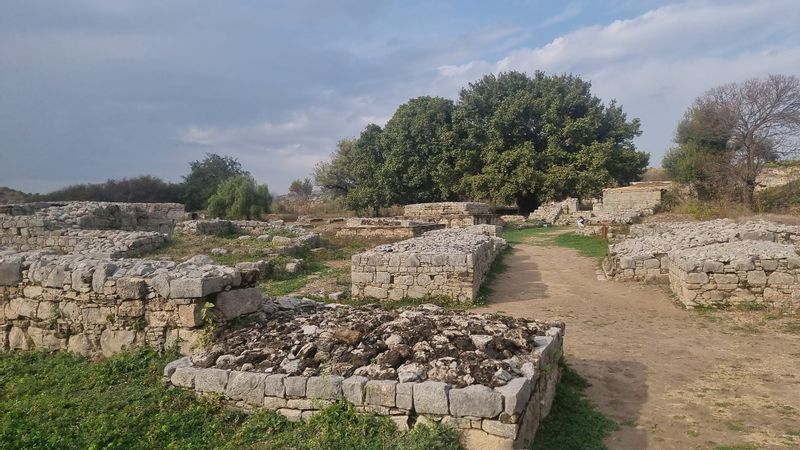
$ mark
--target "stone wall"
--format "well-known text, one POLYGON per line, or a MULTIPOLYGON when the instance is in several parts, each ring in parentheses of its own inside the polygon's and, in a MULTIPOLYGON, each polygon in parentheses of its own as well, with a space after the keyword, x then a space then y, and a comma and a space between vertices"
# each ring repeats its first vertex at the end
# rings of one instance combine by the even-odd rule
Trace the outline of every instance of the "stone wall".
POLYGON ((500 319, 496 316, 460 313, 426 305, 378 314, 374 311, 340 306, 323 306, 296 302, 287 306, 277 305, 274 318, 249 330, 233 332, 213 349, 174 361, 165 368, 164 376, 174 385, 195 390, 199 394, 221 394, 229 402, 243 408, 265 408, 274 410, 292 420, 307 419, 331 402, 344 399, 361 410, 388 416, 401 430, 438 421, 460 431, 463 449, 524 449, 532 440, 540 422, 549 412, 560 373, 559 362, 563 349, 564 324, 550 326, 517 319, 500 319), (368 351, 375 348, 385 351, 371 358, 387 367, 378 371, 342 369, 348 365, 336 362, 336 356, 355 358, 359 350, 368 351), (521 345, 513 355, 497 356, 508 359, 500 361, 489 355, 508 338, 521 345), (289 359, 273 355, 284 341, 295 342, 300 349, 289 359), (327 367, 326 374, 310 367, 303 371, 291 361, 302 361, 327 367), (263 334, 286 330, 287 337, 270 336, 264 340, 263 334), (454 356, 436 359, 435 353, 448 353, 450 346, 454 356), (463 377, 451 378, 450 372, 467 372, 463 377), (480 383, 470 376, 481 377, 480 371, 488 372, 480 383), (460 351, 450 342, 462 342, 460 351), (297 308, 295 313, 283 312, 293 306, 297 308), (361 333, 350 328, 357 322, 361 333), (495 363, 508 369, 495 369, 495 363), (241 344, 256 339, 256 344, 241 344), (423 327, 426 334, 416 333, 423 327), (401 363, 397 370, 390 367, 401 363))
POLYGON ((429 222, 439 223, 444 225, 448 228, 459 228, 468 226, 485 224, 500 225, 498 216, 494 213, 489 205, 483 203, 471 202, 441 202, 439 203, 426 203, 406 205, 404 208, 404 217, 414 220, 429 222))
POLYGON ((258 290, 248 288, 259 274, 228 267, 213 265, 208 257, 197 256, 183 263, 134 259, 112 260, 80 255, 59 255, 45 251, 21 252, 0 252, 0 349, 5 350, 40 348, 50 350, 68 350, 87 355, 111 355, 126 347, 148 345, 160 350, 178 343, 184 352, 188 352, 203 334, 204 317, 202 311, 207 302, 214 306, 207 311, 223 322, 241 315, 259 312, 263 298, 258 290))
POLYGON ((658 182, 646 182, 634 183, 629 186, 605 189, 603 192, 602 205, 595 205, 594 209, 598 211, 610 212, 617 211, 649 211, 651 214, 661 203, 664 192, 672 186, 671 182, 656 181, 658 182))
POLYGON ((681 302, 689 308, 700 306, 709 307, 721 307, 744 302, 748 302, 788 311, 797 311, 800 307, 800 257, 792 246, 773 242, 755 241, 743 241, 708 245, 702 247, 677 250, 669 253, 669 277, 671 288, 681 302))
POLYGON ((669 272, 669 263, 668 252, 673 251, 701 247, 713 244, 756 240, 774 242, 800 248, 800 227, 757 220, 738 222, 728 219, 720 219, 703 222, 683 222, 657 223, 631 226, 628 235, 609 245, 609 254, 604 261, 603 267, 608 277, 623 280, 667 280, 669 272))
MULTIPOLYGON (((190 220, 179 223, 176 227, 176 231, 187 234, 198 235, 229 235, 233 234, 257 236, 263 240, 268 240, 285 246, 298 248, 302 247, 311 248, 319 247, 322 239, 318 233, 310 232, 299 226, 286 225, 283 220, 269 221, 241 220, 205 219, 203 220, 190 220)), ((286 252, 292 252, 287 247, 286 252)))
POLYGON ((352 295, 356 298, 374 298, 380 300, 400 300, 406 298, 422 298, 430 296, 450 297, 459 301, 471 301, 476 298, 482 281, 492 262, 506 244, 503 239, 463 230, 439 230, 424 234, 423 236, 379 247, 353 256, 351 269, 352 295))
POLYGON ((412 220, 382 218, 350 218, 346 220, 345 226, 337 231, 336 235, 342 237, 355 237, 370 238, 402 240, 420 236, 426 232, 444 228, 445 225, 437 223, 410 221, 412 220))

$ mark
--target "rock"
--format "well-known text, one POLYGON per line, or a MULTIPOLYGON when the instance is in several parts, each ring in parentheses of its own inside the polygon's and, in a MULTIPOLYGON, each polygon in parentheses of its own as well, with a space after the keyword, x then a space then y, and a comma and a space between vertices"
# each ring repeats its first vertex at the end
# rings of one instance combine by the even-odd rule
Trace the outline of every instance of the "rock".
POLYGON ((471 416, 489 418, 497 417, 503 410, 503 398, 501 394, 483 385, 472 385, 459 389, 452 389, 449 391, 450 409, 450 414, 458 417, 471 416))
POLYGON ((366 383, 365 390, 365 403, 371 405, 391 407, 395 407, 395 389, 398 381, 390 380, 371 380, 366 383))
POLYGON ((355 405, 364 405, 364 389, 365 385, 368 380, 366 377, 360 376, 352 376, 342 381, 342 390, 344 395, 347 400, 355 405))
POLYGON ((504 412, 510 415, 521 414, 528 401, 531 397, 532 390, 531 385, 531 381, 525 377, 518 377, 507 382, 504 386, 496 387, 495 391, 499 392, 504 398, 504 412))
POLYGON ((271 242, 277 246, 285 246, 293 244, 291 238, 286 237, 282 236, 274 236, 271 241, 271 242))
POLYGON ((21 259, 8 259, 6 260, 0 260, 0 286, 17 286, 22 280, 22 263, 21 259))
POLYGON ((194 381, 196 390, 200 392, 209 392, 224 393, 228 382, 228 373, 226 370, 211 368, 207 368, 205 369, 196 369, 194 381))
POLYGON ((253 236, 249 235, 241 235, 243 236, 238 236, 237 239, 238 240, 242 241, 249 240, 253 238, 253 236))
POLYGON ((176 360, 169 362, 165 367, 163 371, 163 375, 168 378, 172 376, 176 369, 190 367, 191 365, 191 361, 189 357, 183 357, 176 360))
POLYGON ((398 380, 402 383, 418 381, 423 381, 423 378, 427 372, 426 367, 419 363, 411 362, 413 363, 408 363, 402 366, 397 369, 398 380))
POLYGON ((306 393, 306 389, 307 377, 299 376, 290 376, 283 379, 284 384, 285 388, 285 395, 288 397, 305 397, 306 393))
POLYGON ((217 295, 214 301, 217 310, 222 313, 224 318, 228 320, 260 311, 263 301, 263 297, 259 289, 255 288, 249 288, 245 289, 238 289, 221 292, 217 295))
POLYGON ((300 300, 294 297, 288 297, 279 297, 275 300, 275 304, 281 309, 288 310, 294 309, 298 307, 300 303, 300 300))
POLYGON ((100 339, 100 346, 104 356, 109 357, 125 349, 129 349, 133 347, 136 337, 136 332, 128 330, 111 330, 107 329, 102 332, 100 339))
POLYGON ((307 382, 306 393, 307 398, 330 400, 335 400, 342 397, 342 383, 344 378, 340 376, 330 375, 319 377, 310 377, 307 382))
POLYGON ((200 254, 192 257, 186 260, 185 264, 200 266, 209 265, 214 263, 212 259, 208 255, 200 254))
POLYGON ((212 248, 210 252, 214 255, 224 255, 228 254, 228 250, 224 248, 212 248))
POLYGON ((338 328, 333 331, 333 337, 337 340, 341 342, 345 343, 349 345, 355 345, 359 343, 362 337, 362 334, 356 330, 344 328, 338 328))
POLYGON ((249 404, 257 406, 261 406, 264 398, 264 381, 267 375, 249 372, 233 371, 229 375, 225 393, 228 398, 235 400, 242 400, 249 404))
POLYGON ((273 236, 268 234, 264 234, 257 236, 256 240, 257 239, 259 241, 270 242, 273 238, 273 236))
POLYGON ((401 382, 396 385, 396 407, 402 409, 409 410, 409 411, 413 409, 413 388, 416 383, 407 383, 401 382))
POLYGON ((445 415, 449 414, 449 409, 448 392, 450 388, 446 383, 433 381, 427 381, 415 384, 413 391, 414 405, 416 412, 422 414, 436 414, 445 415))
POLYGON ((265 396, 278 397, 283 398, 285 394, 284 379, 288 376, 285 374, 274 374, 268 375, 265 379, 265 391, 264 389, 265 396))

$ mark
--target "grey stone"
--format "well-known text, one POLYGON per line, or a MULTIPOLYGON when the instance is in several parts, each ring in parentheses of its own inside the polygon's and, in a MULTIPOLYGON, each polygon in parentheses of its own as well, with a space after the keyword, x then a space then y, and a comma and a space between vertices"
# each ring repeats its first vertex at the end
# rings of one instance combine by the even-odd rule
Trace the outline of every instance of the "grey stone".
POLYGON ((102 332, 100 339, 100 345, 103 355, 107 357, 111 356, 125 349, 129 349, 133 347, 136 337, 136 332, 128 330, 111 330, 107 329, 102 332))
POLYGON ((292 244, 292 239, 284 236, 274 236, 271 241, 274 244, 278 246, 286 246, 292 244))
POLYGON ((0 285, 5 286, 16 286, 22 281, 22 261, 18 259, 9 259, 7 260, 0 261, 0 285))
POLYGON ((287 400, 283 398, 277 397, 266 396, 264 399, 263 406, 268 409, 275 410, 281 408, 285 408, 287 405, 287 400))
POLYGON ((452 389, 449 391, 450 413, 455 416, 471 416, 487 418, 493 418, 498 416, 503 410, 503 396, 499 393, 483 385, 472 385, 459 389, 452 389))
POLYGON ((259 311, 263 302, 263 297, 261 291, 256 288, 249 288, 245 289, 237 289, 220 292, 215 298, 214 303, 217 309, 222 313, 224 318, 228 320, 259 311))
POLYGON ((173 385, 181 387, 194 388, 194 382, 198 369, 186 366, 188 367, 176 367, 170 377, 170 381, 173 385))
POLYGON ((242 400, 251 405, 259 406, 263 404, 264 392, 264 382, 266 374, 255 373, 251 372, 232 371, 229 375, 225 393, 228 398, 235 400, 242 400))
POLYGON ((225 286, 224 277, 219 276, 214 277, 196 278, 179 278, 170 280, 170 298, 197 298, 204 297, 213 293, 222 291, 225 286))
POLYGON ((398 381, 390 380, 371 380, 366 383, 365 390, 365 404, 390 407, 395 407, 395 389, 398 381))
POLYGON ((414 405, 417 412, 423 414, 449 414, 448 391, 451 387, 446 383, 434 381, 426 381, 421 383, 416 383, 413 390, 414 405))
POLYGON ((493 420, 482 420, 482 430, 495 436, 499 436, 510 439, 515 439, 519 428, 519 424, 508 424, 493 420))
POLYGON ((302 376, 290 376, 285 378, 284 379, 285 393, 286 397, 305 397, 306 393, 306 388, 307 378, 302 376))
POLYGON ((163 375, 168 378, 172 376, 176 369, 180 368, 191 367, 191 359, 187 355, 183 357, 178 359, 170 362, 166 365, 163 371, 163 375))
POLYGON ((401 382, 396 385, 396 407, 407 410, 413 410, 413 390, 415 383, 409 383, 401 382))
POLYGON ((123 299, 144 299, 147 294, 147 286, 143 278, 122 278, 116 281, 116 290, 119 297, 123 299))
POLYGON ((765 285, 767 281, 767 277, 764 271, 757 270, 747 272, 747 283, 752 286, 761 286, 765 285))
POLYGON ((284 379, 288 376, 284 374, 273 374, 267 376, 265 380, 265 396, 279 397, 283 398, 285 395, 284 379))
POLYGON ((205 369, 196 369, 195 378, 195 389, 200 392, 209 392, 224 393, 228 382, 228 373, 226 370, 213 368, 207 368, 205 369))
POLYGON ((364 405, 364 387, 368 379, 362 376, 352 376, 342 381, 342 388, 344 396, 347 400, 355 405, 364 405))
POLYGON ((720 262, 714 261, 705 261, 703 264, 703 271, 709 273, 722 273, 724 270, 724 264, 720 262))
POLYGON ((310 377, 307 382, 306 391, 307 398, 330 400, 338 399, 342 397, 342 383, 344 379, 343 377, 334 375, 328 375, 326 376, 310 377))
POLYGON ((512 415, 521 413, 531 396, 531 383, 529 379, 525 377, 520 377, 510 380, 505 386, 496 387, 495 391, 499 392, 504 398, 504 410, 507 414, 512 415))

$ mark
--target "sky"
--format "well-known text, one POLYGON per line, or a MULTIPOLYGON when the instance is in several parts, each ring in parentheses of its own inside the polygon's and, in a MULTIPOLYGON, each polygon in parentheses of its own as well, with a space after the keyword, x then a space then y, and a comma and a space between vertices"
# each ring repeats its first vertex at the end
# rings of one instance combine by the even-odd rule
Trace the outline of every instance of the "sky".
POLYGON ((327 159, 340 139, 357 136, 367 123, 385 124, 399 104, 423 94, 457 99, 459 89, 487 74, 511 70, 575 74, 592 83, 592 92, 607 103, 616 99, 630 118, 641 118, 643 134, 635 141, 639 149, 651 153, 651 165, 657 165, 671 144, 675 126, 694 99, 713 86, 776 73, 800 76, 800 0, 699 0, 695 1, 605 0, 548 1, 542 0, 453 1, 325 0, 266 1, 262 0, 0 0, 0 184, 28 192, 47 192, 66 185, 147 174, 178 182, 188 171, 188 163, 211 152, 236 157, 255 178, 276 193, 285 193, 291 180, 308 176, 317 162, 327 159))

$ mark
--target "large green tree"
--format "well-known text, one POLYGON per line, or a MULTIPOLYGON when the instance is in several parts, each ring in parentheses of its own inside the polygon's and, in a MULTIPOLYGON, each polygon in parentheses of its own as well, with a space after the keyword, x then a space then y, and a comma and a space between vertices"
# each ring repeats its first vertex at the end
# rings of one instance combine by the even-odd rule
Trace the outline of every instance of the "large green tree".
POLYGON ((456 105, 450 100, 438 97, 419 97, 410 100, 399 107, 384 128, 381 136, 380 143, 385 159, 382 168, 382 176, 391 191, 391 202, 403 204, 438 201, 455 196, 454 185, 459 176, 453 169, 452 150, 454 143, 454 135, 452 129, 452 115, 456 105))
POLYGON ((227 179, 220 184, 217 190, 208 200, 207 212, 213 217, 232 219, 259 219, 262 214, 269 212, 272 198, 266 185, 258 185, 250 175, 238 175, 227 179))
POLYGON ((458 188, 467 197, 501 203, 515 203, 522 212, 530 211, 543 201, 571 196, 582 197, 596 195, 609 184, 624 184, 639 178, 648 164, 649 155, 636 151, 632 139, 640 134, 638 118, 628 121, 624 112, 614 102, 607 106, 590 93, 590 84, 573 75, 548 76, 537 71, 532 78, 520 72, 508 72, 484 77, 461 91, 457 110, 454 114, 454 127, 459 139, 456 152, 456 170, 464 174, 458 188))
POLYGON ((190 173, 184 177, 183 190, 183 199, 188 210, 197 210, 206 207, 209 199, 215 193, 222 182, 232 177, 242 175, 248 175, 247 171, 243 170, 241 165, 235 158, 208 153, 202 161, 194 161, 190 163, 190 173))

